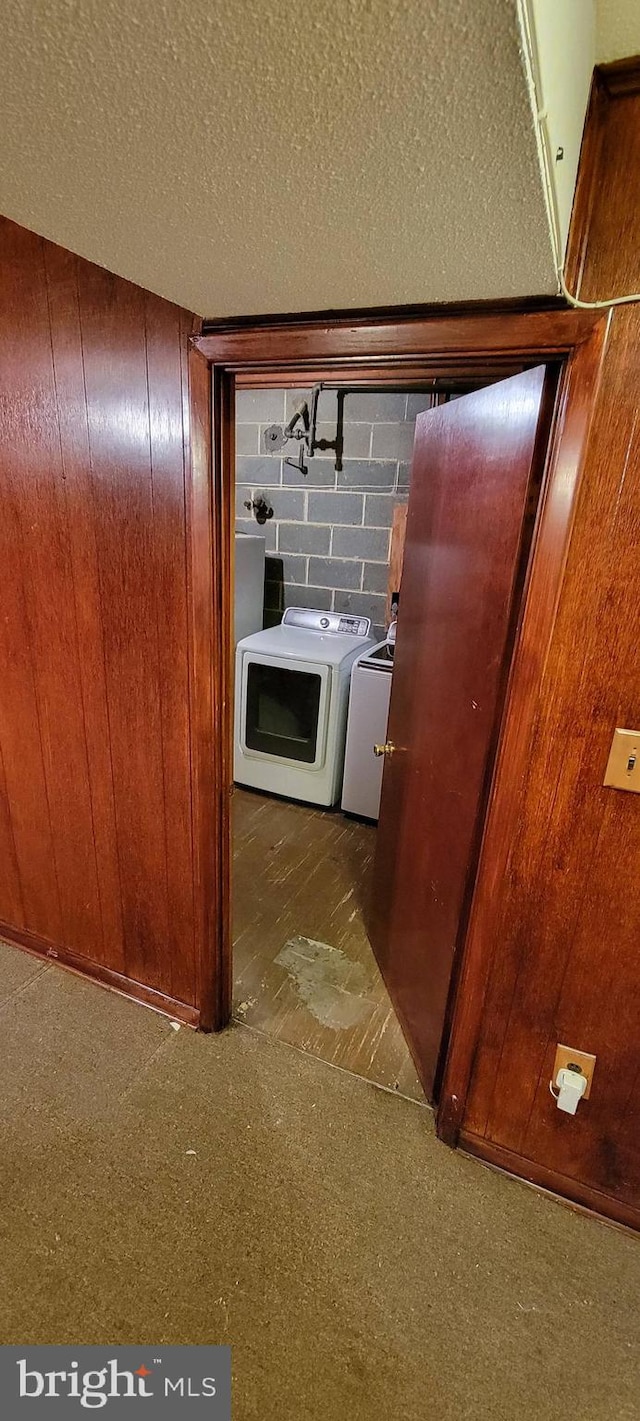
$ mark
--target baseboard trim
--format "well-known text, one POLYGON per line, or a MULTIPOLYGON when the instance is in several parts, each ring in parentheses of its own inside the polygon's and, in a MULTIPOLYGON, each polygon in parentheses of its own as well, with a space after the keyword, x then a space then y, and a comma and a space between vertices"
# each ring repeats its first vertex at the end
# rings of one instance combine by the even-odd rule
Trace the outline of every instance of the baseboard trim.
POLYGON ((517 1177, 555 1197, 561 1203, 583 1212, 598 1216, 602 1221, 636 1231, 640 1231, 640 1208, 633 1206, 509 1150, 493 1142, 462 1129, 459 1136, 459 1148, 471 1155, 513 1177, 517 1177))
POLYGON ((111 991, 135 1001, 183 1024, 195 1027, 199 1026, 199 1010, 195 1007, 181 1002, 161 992, 129 978, 70 949, 59 947, 51 941, 26 929, 19 929, 0 920, 0 938, 40 959, 56 964, 111 991))

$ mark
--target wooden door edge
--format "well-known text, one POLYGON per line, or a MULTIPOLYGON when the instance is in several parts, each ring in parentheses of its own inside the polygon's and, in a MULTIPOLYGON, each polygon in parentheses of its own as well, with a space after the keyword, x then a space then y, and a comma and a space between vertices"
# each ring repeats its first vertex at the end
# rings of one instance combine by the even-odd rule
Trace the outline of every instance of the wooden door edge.
POLYGON ((487 982, 494 953, 500 950, 493 933, 498 898, 508 873, 510 848, 514 838, 527 774, 530 739, 555 623, 589 432, 602 371, 609 321, 607 314, 594 327, 590 341, 577 347, 566 363, 561 383, 523 598, 521 622, 514 649, 468 925, 454 997, 436 1120, 438 1137, 455 1148, 461 1131, 480 1033, 487 982))

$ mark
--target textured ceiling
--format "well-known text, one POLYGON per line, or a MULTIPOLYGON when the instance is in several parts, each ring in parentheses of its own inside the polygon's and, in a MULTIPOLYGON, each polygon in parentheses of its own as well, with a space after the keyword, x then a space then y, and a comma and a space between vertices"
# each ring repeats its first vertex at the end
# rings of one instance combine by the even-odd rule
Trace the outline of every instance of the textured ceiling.
POLYGON ((599 63, 608 62, 640 53, 640 0, 598 0, 597 9, 596 48, 596 58, 599 63))
POLYGON ((519 47, 515 0, 277 0, 4 0, 0 52, 0 210, 19 222, 126 277, 207 316, 518 296, 555 291, 554 268, 530 106, 519 47))

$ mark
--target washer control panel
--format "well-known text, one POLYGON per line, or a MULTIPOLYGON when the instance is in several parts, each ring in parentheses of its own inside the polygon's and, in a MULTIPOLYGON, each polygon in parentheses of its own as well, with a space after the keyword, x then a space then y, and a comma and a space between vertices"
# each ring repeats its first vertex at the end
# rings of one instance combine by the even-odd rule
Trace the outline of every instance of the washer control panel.
POLYGON ((367 638, 370 634, 370 619, 362 617, 339 614, 312 609, 292 608, 287 608, 282 619, 283 625, 296 626, 309 631, 316 631, 321 634, 341 634, 357 637, 367 638))

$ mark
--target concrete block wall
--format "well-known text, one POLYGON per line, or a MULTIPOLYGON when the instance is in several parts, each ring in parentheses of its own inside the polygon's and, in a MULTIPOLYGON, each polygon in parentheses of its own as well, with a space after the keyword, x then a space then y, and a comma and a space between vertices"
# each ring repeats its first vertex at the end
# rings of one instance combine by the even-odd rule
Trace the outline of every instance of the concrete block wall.
MULTIPOLYGON (((264 453, 263 434, 267 425, 287 423, 305 390, 238 391, 236 405, 236 468, 237 528, 255 532, 257 524, 245 504, 263 495, 274 509, 274 516, 260 529, 266 536, 267 564, 265 595, 265 626, 278 622, 286 606, 299 605, 369 616, 377 629, 384 627, 391 525, 394 505, 406 502, 416 414, 431 405, 430 395, 389 392, 347 394, 344 403, 344 440, 343 471, 336 473, 331 452, 309 459, 307 478, 283 461, 298 458, 299 443, 291 441, 277 455, 264 453)), ((318 437, 335 438, 337 397, 334 391, 322 391, 318 407, 318 437)))

